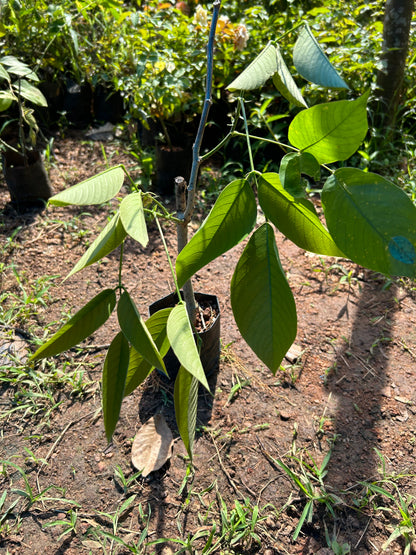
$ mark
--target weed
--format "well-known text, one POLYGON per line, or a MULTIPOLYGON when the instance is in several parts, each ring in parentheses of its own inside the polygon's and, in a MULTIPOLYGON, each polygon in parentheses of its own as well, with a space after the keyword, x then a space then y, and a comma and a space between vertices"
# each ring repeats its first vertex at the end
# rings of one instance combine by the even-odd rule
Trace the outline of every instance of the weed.
POLYGON ((293 541, 296 540, 305 522, 311 524, 315 503, 321 504, 326 508, 333 518, 335 518, 335 506, 342 504, 342 500, 339 496, 327 491, 324 483, 324 479, 327 473, 327 467, 332 453, 329 451, 325 457, 319 468, 312 457, 307 455, 311 462, 307 463, 301 458, 292 455, 288 458, 298 464, 298 469, 293 469, 277 459, 273 461, 279 466, 299 490, 306 500, 306 502, 300 518, 293 535, 293 541))
POLYGON ((114 470, 114 480, 117 486, 122 488, 124 494, 127 494, 131 486, 141 475, 141 471, 135 473, 128 477, 124 475, 123 471, 120 465, 117 465, 114 470))
POLYGON ((43 527, 43 529, 51 527, 60 526, 64 528, 63 532, 59 535, 58 541, 68 534, 75 535, 77 534, 76 528, 78 517, 78 513, 76 510, 70 509, 67 514, 68 514, 68 519, 62 519, 47 523, 43 527))
POLYGON ((235 373, 233 373, 232 379, 233 383, 226 404, 227 405, 231 403, 236 399, 240 392, 243 388, 251 385, 251 383, 249 379, 247 379, 240 381, 239 376, 235 373))

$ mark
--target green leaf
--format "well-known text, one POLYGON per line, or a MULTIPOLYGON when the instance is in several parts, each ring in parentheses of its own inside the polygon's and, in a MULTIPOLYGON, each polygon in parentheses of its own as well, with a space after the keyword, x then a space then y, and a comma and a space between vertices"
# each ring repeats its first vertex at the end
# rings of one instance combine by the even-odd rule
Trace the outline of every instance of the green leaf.
POLYGON ((9 82, 11 81, 10 77, 8 73, 1 63, 0 64, 0 79, 4 79, 8 81, 9 82))
POLYGON ((164 371, 166 370, 162 357, 148 329, 145 325, 134 303, 129 294, 125 291, 121 296, 118 303, 117 310, 118 318, 120 326, 126 338, 138 353, 140 353, 149 364, 164 371))
POLYGON ((344 256, 328 232, 321 223, 313 205, 309 200, 294 197, 282 187, 278 174, 274 173, 266 173, 261 176, 258 187, 258 194, 259 202, 267 218, 288 238, 301 248, 316 253, 331 256, 344 256))
MULTIPOLYGON (((154 368, 134 347, 131 347, 130 354, 130 358, 124 394, 126 396, 133 392, 146 378, 154 368)), ((145 324, 150 333, 153 340, 162 358, 166 355, 170 347, 169 341, 168 341, 166 328, 167 320, 172 308, 166 308, 155 313, 146 320, 145 324)))
POLYGON ((56 355, 71 348, 81 342, 93 333, 105 323, 114 309, 116 302, 116 296, 113 289, 105 289, 92 299, 81 309, 59 330, 43 345, 30 357, 29 361, 37 360, 43 358, 56 355))
POLYGON ((293 50, 293 62, 299 74, 309 81, 325 87, 334 88, 349 88, 345 82, 337 72, 325 54, 312 33, 307 23, 305 25, 300 33, 293 50))
POLYGON ((193 451, 193 445, 195 434, 197 411, 199 381, 181 365, 175 382, 174 391, 174 401, 176 421, 180 435, 189 455, 192 461, 193 451))
POLYGON ((31 80, 35 82, 39 82, 39 79, 34 71, 30 69, 27 65, 19 60, 13 56, 5 56, 0 59, 0 64, 6 67, 9 74, 15 75, 19 77, 24 77, 31 80))
POLYGON ((186 308, 185 303, 181 302, 174 307, 169 316, 167 324, 167 333, 170 344, 176 356, 183 367, 191 374, 209 391, 209 388, 203 367, 200 358, 186 308))
POLYGON ((27 80, 22 79, 17 83, 13 83, 13 88, 16 92, 16 93, 32 103, 43 107, 47 107, 47 100, 39 89, 31 84, 27 80))
POLYGON ((8 91, 0 91, 0 112, 4 111, 8 109, 12 103, 12 102, 16 100, 15 96, 10 92, 8 91))
POLYGON ((119 332, 112 341, 110 346, 104 363, 102 375, 102 405, 104 421, 104 425, 107 439, 110 442, 119 418, 129 361, 129 345, 122 332, 119 332))
POLYGON ((271 224, 265 223, 253 233, 237 264, 231 283, 231 302, 235 320, 244 339, 255 353, 274 374, 277 370, 296 336, 297 322, 295 302, 281 265, 271 224))
POLYGON ((369 91, 354 101, 341 100, 317 105, 298 113, 292 121, 289 127, 289 140, 293 146, 310 153, 317 159, 320 164, 326 164, 347 159, 356 151, 364 139, 368 129, 366 110, 366 104, 369 95, 369 91))
POLYGON ((275 47, 277 64, 277 72, 273 76, 273 82, 276 88, 284 98, 285 98, 296 106, 303 107, 308 107, 292 76, 285 63, 278 47, 275 47))
POLYGON ((140 243, 144 247, 146 247, 148 243, 148 236, 142 201, 141 192, 136 192, 130 194, 123 199, 120 205, 119 211, 122 224, 127 234, 140 243))
POLYGON ((273 44, 269 43, 250 64, 227 88, 229 91, 240 90, 250 90, 259 88, 262 85, 277 72, 278 68, 276 48, 273 44))
POLYGON ((222 191, 210 213, 199 229, 177 257, 176 268, 179 288, 201 268, 234 246, 246 236, 253 228, 256 220, 257 210, 254 193, 246 180, 240 179, 232 182, 222 191))
POLYGON ((305 174, 311 177, 315 180, 319 180, 320 176, 320 165, 314 156, 307 152, 294 152, 288 154, 283 157, 280 164, 279 173, 280 180, 285 190, 295 197, 300 197, 305 196, 305 189, 301 175, 305 174))
POLYGON ((337 244, 349 258, 361 265, 388 275, 398 275, 414 278, 416 274, 415 254, 416 240, 416 208, 403 190, 379 175, 354 168, 340 168, 326 181, 322 193, 322 201, 328 228, 337 244))
POLYGON ((72 275, 99 260, 111 252, 122 243, 126 236, 125 230, 120 220, 118 212, 107 224, 98 236, 79 260, 70 272, 65 279, 67 279, 72 275))
POLYGON ((124 180, 124 169, 120 166, 116 166, 98 174, 59 193, 49 199, 49 203, 59 206, 74 205, 92 205, 105 203, 113 198, 120 190, 124 180))

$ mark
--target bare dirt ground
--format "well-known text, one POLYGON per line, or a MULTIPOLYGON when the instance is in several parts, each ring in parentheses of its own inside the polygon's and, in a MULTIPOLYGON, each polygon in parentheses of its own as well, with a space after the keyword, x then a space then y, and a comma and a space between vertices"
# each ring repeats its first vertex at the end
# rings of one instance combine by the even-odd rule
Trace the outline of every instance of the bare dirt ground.
MULTIPOLYGON (((280 554, 381 553, 383 544, 403 519, 397 504, 401 496, 413 519, 415 512, 416 376, 416 318, 415 285, 398 280, 392 282, 343 260, 322 258, 305 253, 277 233, 279 252, 296 300, 299 320, 297 341, 302 355, 274 377, 251 352, 240 337, 233 320, 229 298, 229 285, 241 244, 197 274, 194 289, 218 295, 221 309, 222 356, 213 399, 201 394, 195 456, 195 474, 186 478, 188 460, 182 443, 176 440, 172 460, 146 480, 138 477, 123 485, 135 473, 129 460, 133 436, 150 416, 162 412, 177 438, 170 385, 154 376, 125 400, 112 445, 107 445, 100 410, 100 376, 106 348, 117 328, 115 316, 85 344, 85 350, 73 350, 54 361, 15 368, 2 358, 0 390, 0 554, 166 553, 245 553, 280 554), (313 511, 295 542, 291 540, 308 499, 275 461, 281 460, 312 489, 313 511), (314 464, 318 469, 330 451, 328 471, 319 484, 314 464), (48 526, 57 520, 71 522, 71 516, 77 520, 71 530, 66 524, 48 526), (213 529, 211 550, 202 551, 213 529), (165 537, 174 542, 146 545, 165 537), (257 507, 259 511, 257 524, 250 529, 257 507)), ((24 347, 54 330, 69 311, 73 313, 102 288, 117 285, 117 253, 61 283, 105 221, 112 207, 50 208, 41 213, 18 214, 9 206, 6 186, 0 182, 1 293, 4 313, 15 303, 28 309, 0 329, 3 346, 13 338, 23 340, 24 347), (31 301, 23 296, 39 283, 50 285, 49 290, 31 301), (45 282, 45 276, 58 276, 45 282)), ((156 228, 146 249, 131 241, 125 251, 124 283, 146 318, 149 304, 174 288, 156 228)), ((49 173, 56 192, 105 168, 100 144, 69 137, 55 141, 55 156, 49 173)), ((415 552, 411 526, 386 548, 385 553, 415 552)), ((105 144, 109 164, 133 164, 118 144, 105 144)), ((165 228, 170 249, 175 250, 174 228, 165 228)))

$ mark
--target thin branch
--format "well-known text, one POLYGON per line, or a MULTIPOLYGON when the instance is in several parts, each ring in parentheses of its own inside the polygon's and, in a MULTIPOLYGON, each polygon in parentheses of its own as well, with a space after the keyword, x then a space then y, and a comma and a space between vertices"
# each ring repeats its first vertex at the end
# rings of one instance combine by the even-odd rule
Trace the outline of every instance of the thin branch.
POLYGON ((195 203, 196 185, 198 173, 201 160, 200 157, 200 150, 206 123, 208 119, 209 110, 212 103, 212 93, 214 46, 216 28, 221 4, 221 0, 214 0, 213 7, 213 12, 207 48, 207 66, 206 87, 204 104, 199 125, 198 130, 192 151, 192 164, 191 173, 188 186, 188 192, 187 205, 183 220, 185 226, 191 219, 195 203))

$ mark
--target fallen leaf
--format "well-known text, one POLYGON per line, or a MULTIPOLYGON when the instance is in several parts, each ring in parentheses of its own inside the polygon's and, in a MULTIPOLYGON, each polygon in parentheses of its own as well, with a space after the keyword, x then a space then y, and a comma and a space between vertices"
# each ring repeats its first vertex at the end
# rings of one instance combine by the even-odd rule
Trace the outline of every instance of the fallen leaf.
POLYGON ((136 435, 133 442, 132 449, 132 463, 135 468, 141 472, 144 478, 152 472, 161 468, 171 456, 173 445, 173 438, 172 433, 166 422, 165 418, 160 413, 151 418, 144 424, 136 435))

